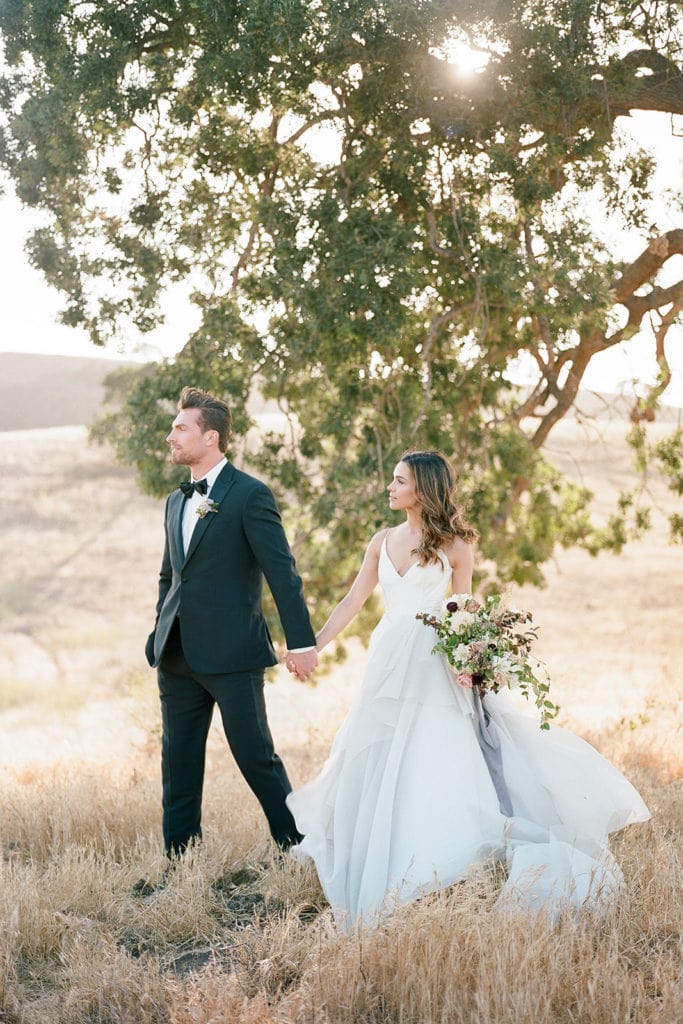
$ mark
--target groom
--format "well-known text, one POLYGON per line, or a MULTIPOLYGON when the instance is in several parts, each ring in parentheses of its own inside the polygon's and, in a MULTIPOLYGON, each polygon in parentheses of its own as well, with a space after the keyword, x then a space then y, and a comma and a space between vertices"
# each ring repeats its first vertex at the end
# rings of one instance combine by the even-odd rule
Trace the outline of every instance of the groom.
POLYGON ((146 644, 146 659, 157 669, 162 715, 163 836, 167 855, 176 857, 201 836, 201 808, 206 742, 215 703, 219 707, 228 743, 241 772, 263 807, 273 839, 284 850, 301 838, 284 800, 291 788, 283 763, 274 750, 264 702, 264 669, 278 663, 260 604, 264 574, 275 600, 288 645, 287 666, 304 680, 317 665, 315 639, 304 600, 303 589, 272 493, 263 483, 235 468, 225 457, 232 423, 228 405, 198 388, 184 387, 168 440, 173 464, 189 466, 192 476, 168 497, 165 515, 165 547, 161 566, 155 626, 146 644))

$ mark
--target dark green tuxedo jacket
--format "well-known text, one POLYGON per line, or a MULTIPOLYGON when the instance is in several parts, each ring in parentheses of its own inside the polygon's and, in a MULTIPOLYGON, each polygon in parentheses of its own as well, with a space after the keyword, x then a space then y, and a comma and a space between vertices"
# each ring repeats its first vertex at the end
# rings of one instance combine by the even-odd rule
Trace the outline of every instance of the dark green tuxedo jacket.
POLYGON ((155 626, 147 641, 146 654, 150 665, 158 665, 175 618, 179 619, 183 653, 190 667, 198 673, 211 674, 259 670, 278 662, 262 611, 262 585, 264 575, 276 602, 288 649, 314 646, 315 638, 304 599, 302 586, 273 495, 266 485, 228 463, 216 479, 209 498, 219 507, 196 522, 188 551, 183 555, 182 518, 185 501, 182 491, 176 490, 168 497, 165 515, 165 546, 160 574, 155 626))

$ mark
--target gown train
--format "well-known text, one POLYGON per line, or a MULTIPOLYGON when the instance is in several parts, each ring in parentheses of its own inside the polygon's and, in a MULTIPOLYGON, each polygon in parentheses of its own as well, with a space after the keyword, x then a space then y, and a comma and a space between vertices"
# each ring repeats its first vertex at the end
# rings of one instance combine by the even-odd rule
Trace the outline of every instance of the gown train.
POLYGON ((450 566, 442 553, 437 564, 413 565, 401 576, 387 555, 385 538, 380 552, 379 577, 385 599, 385 613, 372 634, 363 681, 319 775, 289 795, 288 802, 304 840, 291 852, 298 859, 312 858, 336 921, 344 928, 375 922, 397 905, 455 883, 491 857, 505 858, 508 876, 500 898, 554 916, 567 906, 607 904, 622 882, 621 872, 608 848, 608 834, 650 816, 644 801, 621 773, 586 742, 558 725, 541 732, 536 714, 521 712, 509 692, 486 693, 485 705, 499 735, 505 784, 511 801, 504 814, 477 737, 477 718, 473 694, 457 684, 444 656, 431 654, 437 634, 414 617, 418 611, 440 615, 451 580, 450 566))

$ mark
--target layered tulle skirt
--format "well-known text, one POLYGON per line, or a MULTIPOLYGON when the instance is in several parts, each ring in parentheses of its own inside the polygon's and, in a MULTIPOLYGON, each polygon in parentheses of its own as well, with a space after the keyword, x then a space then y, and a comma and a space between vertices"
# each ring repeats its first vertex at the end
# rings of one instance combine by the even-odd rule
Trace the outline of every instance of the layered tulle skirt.
POLYGON ((344 927, 374 923, 398 904, 452 884, 492 857, 504 860, 508 877, 500 897, 554 915, 568 906, 607 905, 621 883, 621 873, 607 846, 608 833, 649 817, 649 811, 635 789, 614 766, 582 739, 557 726, 541 732, 537 717, 507 692, 487 695, 484 702, 499 751, 509 803, 503 805, 482 752, 480 721, 472 693, 459 687, 443 657, 431 653, 435 635, 411 614, 385 615, 372 636, 365 675, 357 696, 335 739, 321 773, 287 798, 304 840, 293 852, 298 859, 312 858, 336 920, 344 927))

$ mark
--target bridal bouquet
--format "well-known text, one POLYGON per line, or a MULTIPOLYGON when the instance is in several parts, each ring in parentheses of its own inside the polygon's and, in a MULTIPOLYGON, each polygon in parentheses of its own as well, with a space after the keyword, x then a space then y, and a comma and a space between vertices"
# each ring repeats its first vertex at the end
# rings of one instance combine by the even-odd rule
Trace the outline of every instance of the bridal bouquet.
POLYGON ((541 718, 541 729, 549 730, 549 722, 560 710, 549 698, 549 682, 538 678, 530 664, 530 649, 537 636, 536 627, 526 625, 532 621, 531 612, 512 609, 505 606, 500 595, 488 596, 482 606, 469 594, 453 595, 446 607, 446 613, 442 619, 426 613, 418 613, 416 617, 437 631, 438 641, 432 650, 445 655, 460 685, 470 688, 478 687, 481 695, 488 690, 495 693, 503 686, 518 686, 527 699, 533 698, 541 718))

